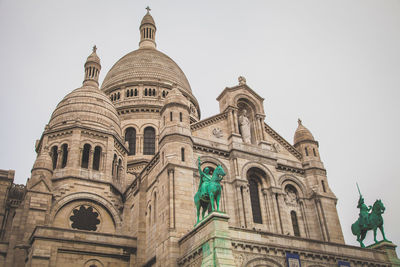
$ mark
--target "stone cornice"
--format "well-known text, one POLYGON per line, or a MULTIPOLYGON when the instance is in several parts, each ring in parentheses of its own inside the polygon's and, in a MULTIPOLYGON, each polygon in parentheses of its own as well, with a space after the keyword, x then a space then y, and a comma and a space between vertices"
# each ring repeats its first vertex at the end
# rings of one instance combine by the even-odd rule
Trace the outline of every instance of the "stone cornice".
POLYGON ((195 123, 191 124, 191 129, 192 131, 196 131, 197 130, 213 124, 221 120, 226 119, 228 115, 227 112, 224 112, 202 120, 195 123))
POLYGON ((280 144, 284 147, 292 154, 297 158, 300 160, 302 159, 302 156, 300 152, 294 147, 289 143, 282 137, 276 132, 267 124, 264 121, 264 128, 267 133, 271 136, 280 144))
MULTIPOLYGON (((366 264, 366 266, 370 266, 374 264, 373 266, 388 266, 387 263, 377 260, 374 258, 366 258, 359 255, 367 248, 363 248, 337 243, 329 242, 306 238, 282 235, 270 232, 257 231, 248 229, 244 229, 230 226, 229 229, 235 231, 249 232, 258 235, 263 235, 267 237, 271 237, 271 242, 259 242, 250 240, 232 239, 232 246, 234 249, 241 248, 247 251, 256 249, 258 253, 263 250, 267 251, 271 250, 285 254, 285 252, 294 252, 306 258, 311 258, 313 259, 318 258, 322 259, 343 260, 354 262, 358 264, 366 264), (327 246, 337 247, 334 251, 338 251, 338 253, 333 253, 326 251, 314 249, 310 249, 311 246, 307 246, 306 243, 314 243, 316 244, 315 248, 319 247, 324 248, 327 246), (278 244, 292 244, 299 241, 299 246, 277 245, 278 244), (280 242, 276 242, 276 238, 289 239, 286 243, 282 239, 280 242), (347 255, 340 251, 342 249, 347 249, 349 250, 347 255), (290 240, 294 240, 291 243, 290 240)), ((380 254, 385 258, 385 252, 372 249, 367 249, 371 252, 380 254)))
POLYGON ((194 144, 193 147, 193 149, 198 151, 202 151, 215 154, 220 156, 229 157, 230 152, 225 150, 218 149, 211 147, 203 145, 198 144, 194 144))
POLYGON ((300 141, 293 145, 295 146, 295 147, 301 144, 306 143, 310 143, 315 144, 318 148, 319 146, 319 145, 318 141, 312 140, 304 140, 300 141))
POLYGON ((281 164, 282 163, 277 163, 276 169, 278 170, 287 171, 299 174, 303 174, 306 172, 303 169, 294 167, 292 166, 281 164))
POLYGON ((264 98, 259 95, 252 89, 246 84, 241 84, 231 87, 226 87, 216 99, 217 101, 221 101, 220 100, 226 93, 234 91, 239 89, 244 88, 250 91, 255 97, 261 101, 264 101, 264 98))

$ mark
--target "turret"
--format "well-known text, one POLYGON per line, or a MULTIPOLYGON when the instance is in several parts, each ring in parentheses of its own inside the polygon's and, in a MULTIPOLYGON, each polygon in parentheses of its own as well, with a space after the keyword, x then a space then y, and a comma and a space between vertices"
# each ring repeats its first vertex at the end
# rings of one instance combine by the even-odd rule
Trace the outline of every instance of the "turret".
POLYGON ((189 104, 187 100, 177 88, 173 88, 167 96, 163 107, 160 113, 161 117, 160 128, 160 137, 159 141, 160 155, 165 157, 169 161, 175 161, 175 163, 186 164, 192 164, 192 143, 190 127, 190 113, 189 104), (175 154, 175 158, 170 155, 165 155, 164 150, 168 150, 168 154, 175 154), (169 149, 165 149, 167 145, 169 149))
POLYGON ((154 20, 149 11, 151 10, 148 6, 147 8, 147 12, 145 16, 143 18, 141 22, 140 28, 141 39, 139 45, 140 48, 156 48, 155 36, 156 32, 156 28, 154 20))
POLYGON ((311 133, 307 128, 302 125, 302 121, 298 118, 298 127, 295 133, 294 138, 294 146, 303 156, 303 161, 321 161, 319 154, 318 148, 319 146, 318 142, 316 141, 311 133))
POLYGON ((84 86, 91 86, 98 87, 99 85, 98 80, 101 68, 100 59, 97 55, 96 52, 97 48, 95 45, 92 52, 87 59, 87 60, 84 66, 85 68, 85 77, 83 83, 84 86))

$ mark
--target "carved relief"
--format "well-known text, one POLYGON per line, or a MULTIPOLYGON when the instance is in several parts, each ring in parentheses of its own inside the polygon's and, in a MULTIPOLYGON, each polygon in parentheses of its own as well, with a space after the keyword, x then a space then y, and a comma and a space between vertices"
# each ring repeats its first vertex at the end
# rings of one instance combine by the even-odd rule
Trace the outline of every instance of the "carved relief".
POLYGON ((236 266, 243 266, 243 263, 245 259, 245 255, 244 257, 243 253, 239 254, 234 254, 234 259, 236 266))
POLYGON ((223 137, 223 133, 221 129, 219 128, 214 128, 212 132, 213 134, 216 138, 220 138, 223 137))
POLYGON ((290 206, 297 206, 298 202, 298 198, 296 189, 293 186, 289 185, 285 187, 285 192, 284 199, 286 204, 290 206))

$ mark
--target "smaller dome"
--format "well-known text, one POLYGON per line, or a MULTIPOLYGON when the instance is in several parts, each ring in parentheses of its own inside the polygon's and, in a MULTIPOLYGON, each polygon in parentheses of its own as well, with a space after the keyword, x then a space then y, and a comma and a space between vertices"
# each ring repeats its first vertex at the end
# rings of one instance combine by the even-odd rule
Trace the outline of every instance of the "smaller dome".
POLYGON ((121 136, 122 131, 121 130, 120 122, 117 111, 109 98, 102 91, 95 87, 83 85, 85 86, 74 90, 63 98, 64 99, 58 104, 51 117, 49 123, 50 130, 51 129, 65 126, 66 124, 73 123, 88 127, 105 132, 113 132, 121 136))
POLYGON ((156 27, 155 24, 155 22, 153 18, 149 12, 149 10, 146 15, 143 18, 141 22, 141 26, 140 27, 144 25, 145 24, 150 24, 154 26, 155 27, 156 27))
POLYGON ((88 56, 86 63, 90 62, 94 62, 99 64, 100 66, 100 59, 97 54, 96 51, 97 49, 96 44, 93 48, 93 49, 92 53, 88 56))
POLYGON ((298 123, 298 127, 296 130, 294 137, 294 145, 302 141, 315 141, 314 137, 308 129, 302 125, 302 122, 299 118, 298 123))
POLYGON ((187 100, 180 91, 180 90, 175 87, 170 91, 165 99, 164 106, 165 106, 171 103, 179 103, 179 104, 187 106, 188 105, 188 101, 187 100))

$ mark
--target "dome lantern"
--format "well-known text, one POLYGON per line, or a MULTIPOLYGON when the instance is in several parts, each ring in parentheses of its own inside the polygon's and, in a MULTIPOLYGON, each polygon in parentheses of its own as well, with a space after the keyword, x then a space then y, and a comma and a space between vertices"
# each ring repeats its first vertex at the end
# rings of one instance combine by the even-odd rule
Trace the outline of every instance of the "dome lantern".
POLYGON ((92 52, 88 57, 84 66, 85 68, 85 78, 83 82, 84 87, 85 86, 91 86, 98 87, 99 85, 98 81, 99 75, 101 68, 100 59, 96 53, 97 48, 95 44, 92 52))
POLYGON ((139 45, 140 48, 151 48, 155 49, 156 47, 155 37, 156 29, 155 23, 153 18, 150 13, 151 8, 147 7, 147 12, 146 14, 141 21, 140 30, 141 39, 139 45))

